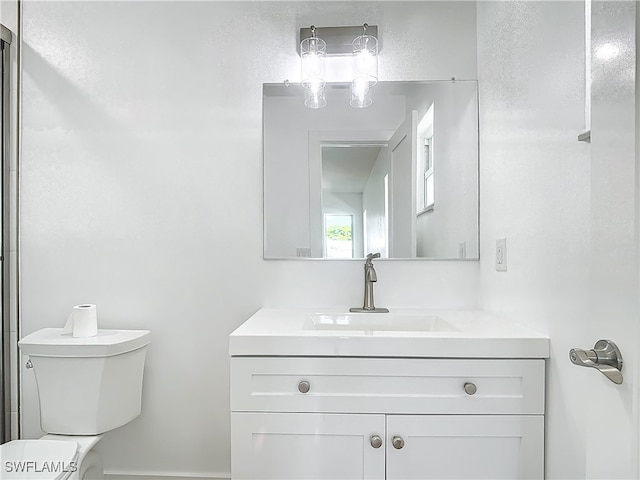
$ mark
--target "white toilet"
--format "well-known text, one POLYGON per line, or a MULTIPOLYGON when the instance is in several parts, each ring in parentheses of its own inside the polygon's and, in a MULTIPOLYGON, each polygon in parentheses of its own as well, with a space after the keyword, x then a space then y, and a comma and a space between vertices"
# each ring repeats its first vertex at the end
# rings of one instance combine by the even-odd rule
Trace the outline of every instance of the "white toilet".
POLYGON ((146 330, 99 330, 97 337, 75 338, 69 334, 62 334, 62 328, 48 328, 34 332, 19 341, 20 350, 29 357, 28 367, 32 366, 38 390, 41 428, 48 434, 37 440, 16 440, 0 445, 0 479, 59 480, 91 480, 104 478, 101 457, 92 449, 105 433, 128 423, 140 415, 144 365, 147 347, 150 342, 150 332, 146 330))

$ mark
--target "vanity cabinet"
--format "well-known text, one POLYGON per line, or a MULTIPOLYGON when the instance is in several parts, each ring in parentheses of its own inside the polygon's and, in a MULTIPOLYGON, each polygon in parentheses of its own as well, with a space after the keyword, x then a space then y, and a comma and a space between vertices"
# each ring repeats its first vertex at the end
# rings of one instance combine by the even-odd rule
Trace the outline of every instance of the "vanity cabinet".
POLYGON ((385 449, 382 442, 385 428, 385 415, 354 414, 276 413, 232 412, 232 479, 384 479, 385 465, 385 449), (370 437, 380 435, 380 446, 374 449, 370 443, 370 437))
POLYGON ((234 479, 262 478, 281 479, 489 479, 543 479, 544 451, 544 359, 443 359, 409 358, 282 357, 231 357, 232 475, 234 479))
POLYGON ((543 479, 543 434, 544 422, 542 416, 480 415, 434 415, 400 416, 387 416, 386 478, 395 480, 422 479, 543 479), (393 438, 401 438, 404 444, 400 450, 393 446, 393 438))

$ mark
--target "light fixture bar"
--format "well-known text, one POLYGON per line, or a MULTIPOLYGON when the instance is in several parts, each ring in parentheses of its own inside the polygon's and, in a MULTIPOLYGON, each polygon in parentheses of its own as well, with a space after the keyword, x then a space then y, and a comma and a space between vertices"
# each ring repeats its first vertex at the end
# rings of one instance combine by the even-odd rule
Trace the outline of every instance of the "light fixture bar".
MULTIPOLYGON (((315 27, 315 34, 320 38, 326 42, 326 56, 353 55, 353 39, 363 34, 363 25, 358 26, 322 27, 315 27)), ((300 35, 298 41, 298 52, 300 55, 300 42, 306 38, 312 37, 312 32, 310 27, 300 28, 300 35)), ((367 25, 366 33, 378 38, 378 51, 381 50, 380 38, 378 36, 378 27, 375 25, 367 25)))

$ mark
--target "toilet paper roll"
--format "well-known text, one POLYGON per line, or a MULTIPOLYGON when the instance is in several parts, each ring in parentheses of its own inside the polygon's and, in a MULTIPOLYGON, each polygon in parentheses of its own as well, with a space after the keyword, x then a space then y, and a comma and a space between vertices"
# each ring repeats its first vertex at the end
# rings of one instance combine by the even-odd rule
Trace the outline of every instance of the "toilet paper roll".
POLYGON ((78 337, 78 338, 95 336, 98 334, 97 321, 97 310, 96 305, 90 304, 75 305, 63 329, 63 334, 71 333, 73 337, 78 337))

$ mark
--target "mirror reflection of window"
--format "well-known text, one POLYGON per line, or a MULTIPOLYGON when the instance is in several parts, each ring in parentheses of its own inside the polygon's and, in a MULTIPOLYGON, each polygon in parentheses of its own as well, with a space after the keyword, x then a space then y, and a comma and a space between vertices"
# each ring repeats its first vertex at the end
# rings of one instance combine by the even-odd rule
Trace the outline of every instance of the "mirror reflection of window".
POLYGON ((433 141, 433 136, 424 139, 424 148, 423 152, 424 158, 424 168, 423 175, 424 187, 423 210, 433 210, 435 202, 434 183, 433 147, 432 149, 433 141))
POLYGON ((325 234, 325 258, 354 258, 353 251, 353 215, 324 214, 325 234))
POLYGON ((417 211, 418 215, 433 211, 435 206, 435 188, 434 165, 434 105, 433 102, 418 124, 417 138, 418 142, 418 156, 416 164, 417 168, 416 175, 417 181, 417 211))

